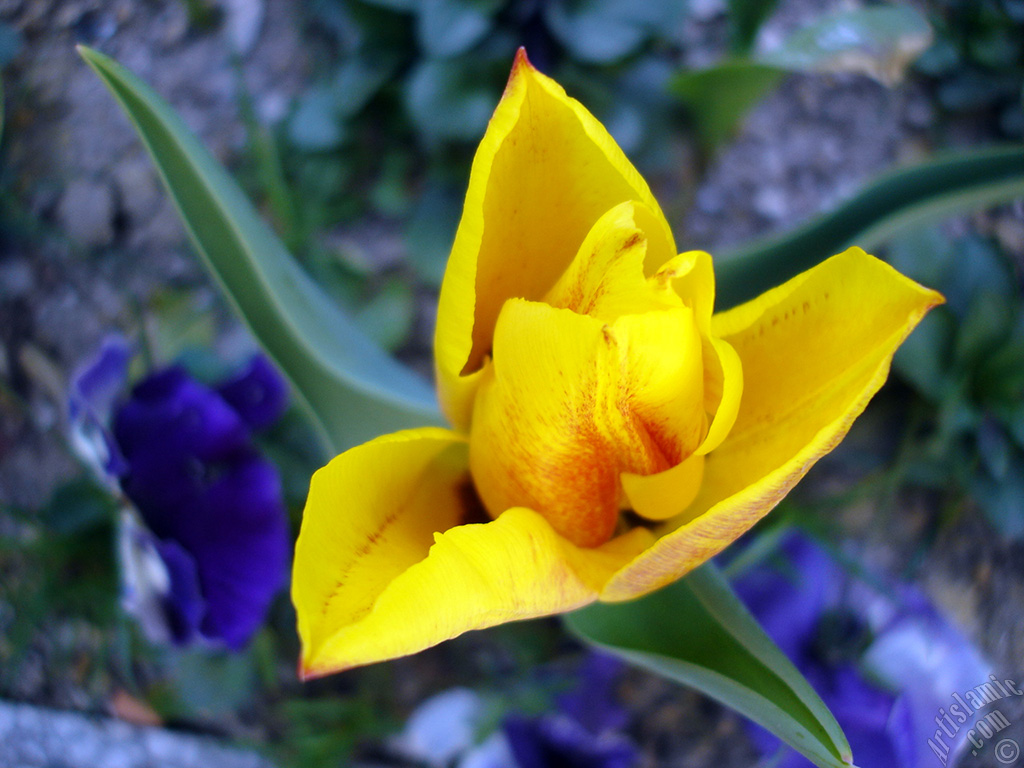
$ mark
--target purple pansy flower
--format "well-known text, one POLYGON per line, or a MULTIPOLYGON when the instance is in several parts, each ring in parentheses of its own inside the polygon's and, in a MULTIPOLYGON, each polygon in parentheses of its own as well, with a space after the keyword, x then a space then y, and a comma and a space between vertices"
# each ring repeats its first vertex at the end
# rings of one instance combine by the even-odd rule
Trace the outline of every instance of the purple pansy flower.
POLYGON ((70 442, 76 453, 87 465, 97 479, 109 487, 116 487, 116 479, 125 469, 124 460, 108 429, 111 409, 124 388, 133 351, 129 343, 120 334, 111 334, 104 339, 96 356, 76 369, 71 377, 68 395, 68 417, 70 442))
POLYGON ((287 404, 287 388, 284 380, 264 355, 255 355, 248 365, 233 376, 218 385, 216 391, 234 410, 251 429, 260 430, 269 427, 280 418, 287 404))
MULTIPOLYGON (((858 764, 881 768, 923 768, 934 764, 935 755, 927 743, 935 731, 935 719, 953 691, 966 689, 985 681, 990 669, 975 648, 941 616, 920 592, 906 585, 892 585, 884 592, 856 579, 807 537, 794 531, 783 538, 776 558, 746 572, 733 583, 737 592, 768 633, 810 682, 842 726, 858 764)), ((775 754, 781 747, 778 738, 751 724, 751 737, 765 755, 775 754)), ((776 764, 781 768, 810 768, 811 762, 789 749, 776 764)), ((947 753, 950 765, 963 745, 966 727, 947 753)))
POLYGON ((281 381, 268 383, 273 371, 268 365, 251 365, 245 374, 230 381, 226 388, 235 394, 246 391, 246 382, 256 376, 261 391, 272 393, 255 401, 242 399, 241 414, 218 392, 192 379, 180 366, 156 372, 138 384, 115 414, 113 432, 126 466, 120 484, 163 549, 176 547, 165 560, 170 575, 168 596, 188 596, 189 610, 172 598, 166 610, 171 638, 180 644, 202 637, 239 650, 261 625, 271 600, 285 582, 290 546, 281 485, 276 469, 256 451, 251 439, 249 422, 263 426, 279 416, 283 403, 281 381), (185 590, 177 590, 174 574, 185 574, 184 558, 192 561, 204 607, 200 613, 191 608, 192 596, 185 590))
POLYGON ((124 390, 132 349, 122 337, 112 336, 105 340, 95 359, 77 370, 68 393, 72 445, 101 481, 128 497, 138 513, 125 509, 119 529, 119 554, 122 567, 123 603, 152 639, 182 645, 202 638, 238 649, 245 645, 264 620, 267 609, 286 579, 291 546, 280 480, 274 466, 256 451, 251 432, 268 426, 280 417, 287 403, 286 384, 264 356, 255 356, 241 371, 213 389, 199 382, 178 366, 159 370, 138 383, 127 400, 114 407, 124 390))
POLYGON ((638 755, 635 745, 620 732, 628 723, 628 712, 615 700, 614 689, 624 665, 616 658, 604 654, 590 653, 579 668, 579 682, 575 689, 559 696, 556 701, 556 711, 536 718, 508 717, 502 727, 517 768, 628 768, 636 763, 638 755))
POLYGON ((588 654, 578 669, 576 687, 556 698, 554 711, 538 717, 506 716, 498 729, 485 737, 484 727, 498 707, 497 701, 463 688, 451 689, 428 699, 411 715, 404 730, 392 742, 392 747, 404 757, 431 766, 455 765, 460 768, 628 768, 636 764, 639 755, 635 746, 621 731, 628 721, 628 715, 615 698, 614 689, 623 668, 622 662, 604 654, 588 654))
POLYGON ((626 737, 614 732, 593 733, 571 718, 559 713, 530 719, 512 717, 507 719, 502 728, 517 768, 629 768, 635 764, 638 756, 635 745, 626 737))

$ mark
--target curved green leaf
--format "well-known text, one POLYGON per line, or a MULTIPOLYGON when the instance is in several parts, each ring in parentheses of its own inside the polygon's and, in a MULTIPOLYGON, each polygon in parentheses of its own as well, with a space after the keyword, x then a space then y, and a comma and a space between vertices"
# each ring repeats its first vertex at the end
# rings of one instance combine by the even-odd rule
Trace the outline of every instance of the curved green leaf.
POLYGON ((349 316, 310 279, 256 212, 239 187, 172 110, 150 87, 112 59, 82 46, 79 53, 106 84, 130 118, 151 155, 196 248, 223 291, 265 349, 285 373, 316 424, 327 449, 339 451, 390 430, 441 422, 432 388, 366 337, 349 316))
POLYGON ((735 594, 713 563, 708 563, 677 582, 639 600, 625 603, 592 605, 565 617, 570 630, 587 642, 595 644, 657 674, 695 688, 760 724, 821 768, 850 768, 852 758, 848 742, 829 710, 791 662, 768 637, 735 594))
POLYGON ((1024 195, 1024 146, 1015 145, 948 154, 916 166, 891 172, 872 182, 854 197, 834 210, 789 233, 749 244, 721 256, 716 265, 718 288, 716 310, 726 309, 756 296, 852 245, 870 250, 903 228, 946 216, 964 212, 1024 195))
POLYGON ((705 69, 683 72, 675 76, 670 83, 670 90, 684 104, 706 151, 712 150, 730 136, 747 112, 781 82, 786 73, 783 69, 755 61, 737 59, 723 62, 705 69))

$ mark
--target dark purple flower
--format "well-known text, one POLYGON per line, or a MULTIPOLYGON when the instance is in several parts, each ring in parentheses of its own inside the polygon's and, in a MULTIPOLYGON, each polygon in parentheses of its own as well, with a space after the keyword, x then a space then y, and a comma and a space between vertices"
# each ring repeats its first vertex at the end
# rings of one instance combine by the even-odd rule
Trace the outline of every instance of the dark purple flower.
POLYGON ((252 429, 257 430, 268 427, 280 418, 286 408, 288 395, 285 381, 264 355, 255 355, 249 364, 236 375, 219 385, 216 390, 221 396, 252 429))
POLYGON ((556 703, 559 712, 573 719, 590 732, 596 734, 611 731, 620 731, 626 727, 629 717, 628 713, 616 699, 615 690, 625 666, 621 660, 608 654, 592 652, 586 655, 578 670, 578 685, 572 690, 558 696, 556 703))
POLYGON ((124 607, 138 622, 147 636, 155 642, 170 642, 181 645, 192 641, 197 635, 205 608, 194 560, 184 549, 174 542, 160 540, 143 526, 133 511, 126 509, 122 511, 118 534, 118 557, 121 568, 122 591, 121 600, 124 607))
POLYGON ((133 387, 130 399, 119 407, 114 420, 114 433, 123 455, 134 458, 143 455, 155 455, 177 459, 187 457, 203 463, 226 458, 249 446, 250 434, 248 427, 236 411, 211 389, 191 378, 183 368, 175 365, 152 374, 133 387))
POLYGON ((627 738, 615 732, 593 733, 571 718, 560 713, 531 719, 513 717, 507 718, 502 726, 517 768, 629 768, 635 764, 638 755, 635 745, 627 738))
POLYGON ((623 669, 622 661, 608 655, 593 653, 586 656, 578 671, 578 685, 556 699, 557 711, 537 718, 508 717, 503 724, 503 731, 517 768, 628 768, 637 762, 638 752, 632 741, 621 733, 628 720, 628 714, 615 699, 614 688, 623 669))
POLYGON ((193 557, 181 546, 172 540, 160 541, 153 537, 155 548, 168 574, 169 584, 166 593, 160 595, 160 607, 166 619, 170 642, 180 645, 188 644, 197 637, 203 617, 206 613, 206 603, 203 597, 196 563, 193 557))
MULTIPOLYGON (((160 543, 158 547, 170 576, 165 611, 171 638, 181 644, 197 635, 240 649, 261 625, 271 601, 284 583, 289 558, 290 542, 280 480, 273 466, 254 450, 248 422, 217 392, 191 378, 182 368, 174 367, 153 374, 134 388, 130 398, 116 411, 113 431, 127 466, 120 484, 160 543), (202 613, 197 617, 193 597, 187 590, 175 591, 174 583, 183 584, 186 556, 193 564, 202 601, 202 613)), ((271 414, 264 407, 255 421, 262 424, 271 414)), ((269 369, 252 374, 267 382, 269 369)))

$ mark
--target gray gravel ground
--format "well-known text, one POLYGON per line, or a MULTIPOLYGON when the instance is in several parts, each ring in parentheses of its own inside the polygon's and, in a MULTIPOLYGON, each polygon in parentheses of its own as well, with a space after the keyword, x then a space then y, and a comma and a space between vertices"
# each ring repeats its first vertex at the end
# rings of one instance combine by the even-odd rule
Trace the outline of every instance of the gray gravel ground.
POLYGON ((272 768, 272 764, 255 753, 225 747, 211 739, 173 733, 164 729, 135 726, 118 720, 91 717, 77 713, 59 711, 22 704, 0 703, 0 768, 272 768))

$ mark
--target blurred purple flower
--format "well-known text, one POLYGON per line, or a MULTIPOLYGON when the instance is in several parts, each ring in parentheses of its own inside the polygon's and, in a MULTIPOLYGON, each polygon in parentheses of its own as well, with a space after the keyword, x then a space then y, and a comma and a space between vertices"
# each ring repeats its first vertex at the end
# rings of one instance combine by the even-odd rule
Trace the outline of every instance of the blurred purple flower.
MULTIPOLYGON (((734 583, 737 592, 772 638, 802 672, 834 714, 848 737, 856 762, 876 768, 921 768, 934 765, 935 755, 927 744, 935 730, 935 719, 955 691, 968 689, 987 680, 989 668, 975 648, 951 625, 944 620, 920 592, 906 585, 889 585, 884 592, 854 578, 827 553, 802 534, 792 532, 780 543, 778 562, 767 562, 742 574, 734 583), (865 672, 882 685, 868 681, 865 672)), ((780 749, 779 739, 751 724, 751 737, 766 756, 780 749)), ((812 763, 789 749, 777 765, 781 768, 809 768, 812 763)), ((949 752, 950 764, 965 742, 962 736, 949 752)))
POLYGON ((503 730, 509 749, 519 768, 628 768, 636 763, 638 754, 634 743, 620 732, 628 722, 628 712, 616 701, 614 690, 623 668, 622 661, 604 654, 591 653, 585 658, 578 671, 578 685, 556 699, 556 711, 536 718, 510 717, 505 720, 503 730))
POLYGON ((235 375, 218 385, 217 392, 235 411, 252 430, 260 430, 268 427, 278 420, 286 408, 288 395, 285 381, 265 356, 256 354, 251 360, 249 364, 235 375))
POLYGON ((236 410, 220 393, 192 379, 180 366, 153 373, 134 388, 129 399, 117 409, 112 430, 125 463, 120 485, 158 541, 156 547, 168 571, 165 611, 170 639, 185 644, 201 636, 239 650, 262 623, 270 603, 285 581, 290 544, 280 481, 274 466, 258 454, 251 440, 250 423, 264 427, 279 416, 284 405, 284 386, 268 363, 255 363, 224 386, 241 410, 236 410), (195 571, 203 610, 194 609, 194 595, 183 587, 190 567, 195 571), (257 391, 255 399, 245 393, 257 391))
POLYGON ((615 691, 625 666, 621 660, 608 654, 591 652, 586 655, 577 672, 578 684, 575 688, 557 697, 556 704, 559 712, 575 721, 593 734, 623 730, 629 722, 628 712, 617 700, 615 691))
POLYGON ((104 339, 97 355, 77 368, 72 374, 68 394, 69 437, 76 454, 85 462, 98 480, 108 486, 116 486, 116 479, 125 469, 124 460, 108 429, 112 407, 124 388, 133 351, 128 342, 118 334, 111 334, 104 339))
POLYGON ((404 757, 432 766, 456 765, 461 768, 631 768, 639 758, 636 747, 621 731, 628 721, 628 715, 615 698, 614 689, 623 668, 622 662, 604 654, 588 654, 577 671, 577 686, 557 697, 555 711, 538 717, 507 716, 498 729, 485 738, 483 730, 498 706, 497 701, 463 688, 451 689, 428 699, 412 713, 404 730, 392 741, 392 747, 404 757))
POLYGON ((138 621, 147 637, 157 642, 186 643, 192 638, 205 610, 194 560, 175 542, 162 542, 143 526, 133 512, 125 510, 122 514, 118 531, 118 557, 121 568, 122 592, 121 598, 124 608, 138 621))
POLYGON ((123 576, 123 601, 152 639, 185 645, 202 637, 239 650, 261 625, 271 601, 286 579, 290 542, 280 480, 274 466, 257 453, 250 432, 269 426, 281 416, 287 404, 287 385, 265 357, 256 355, 243 369, 213 389, 196 381, 178 366, 156 372, 136 385, 129 398, 114 409, 125 388, 133 349, 122 336, 112 335, 104 339, 98 354, 73 373, 67 397, 71 444, 101 482, 130 498, 145 526, 129 511, 122 516, 118 544, 123 576))
POLYGON ((518 768, 629 768, 635 764, 638 754, 635 746, 626 736, 613 732, 592 733, 570 717, 558 713, 530 719, 511 717, 504 722, 503 731, 518 768))

